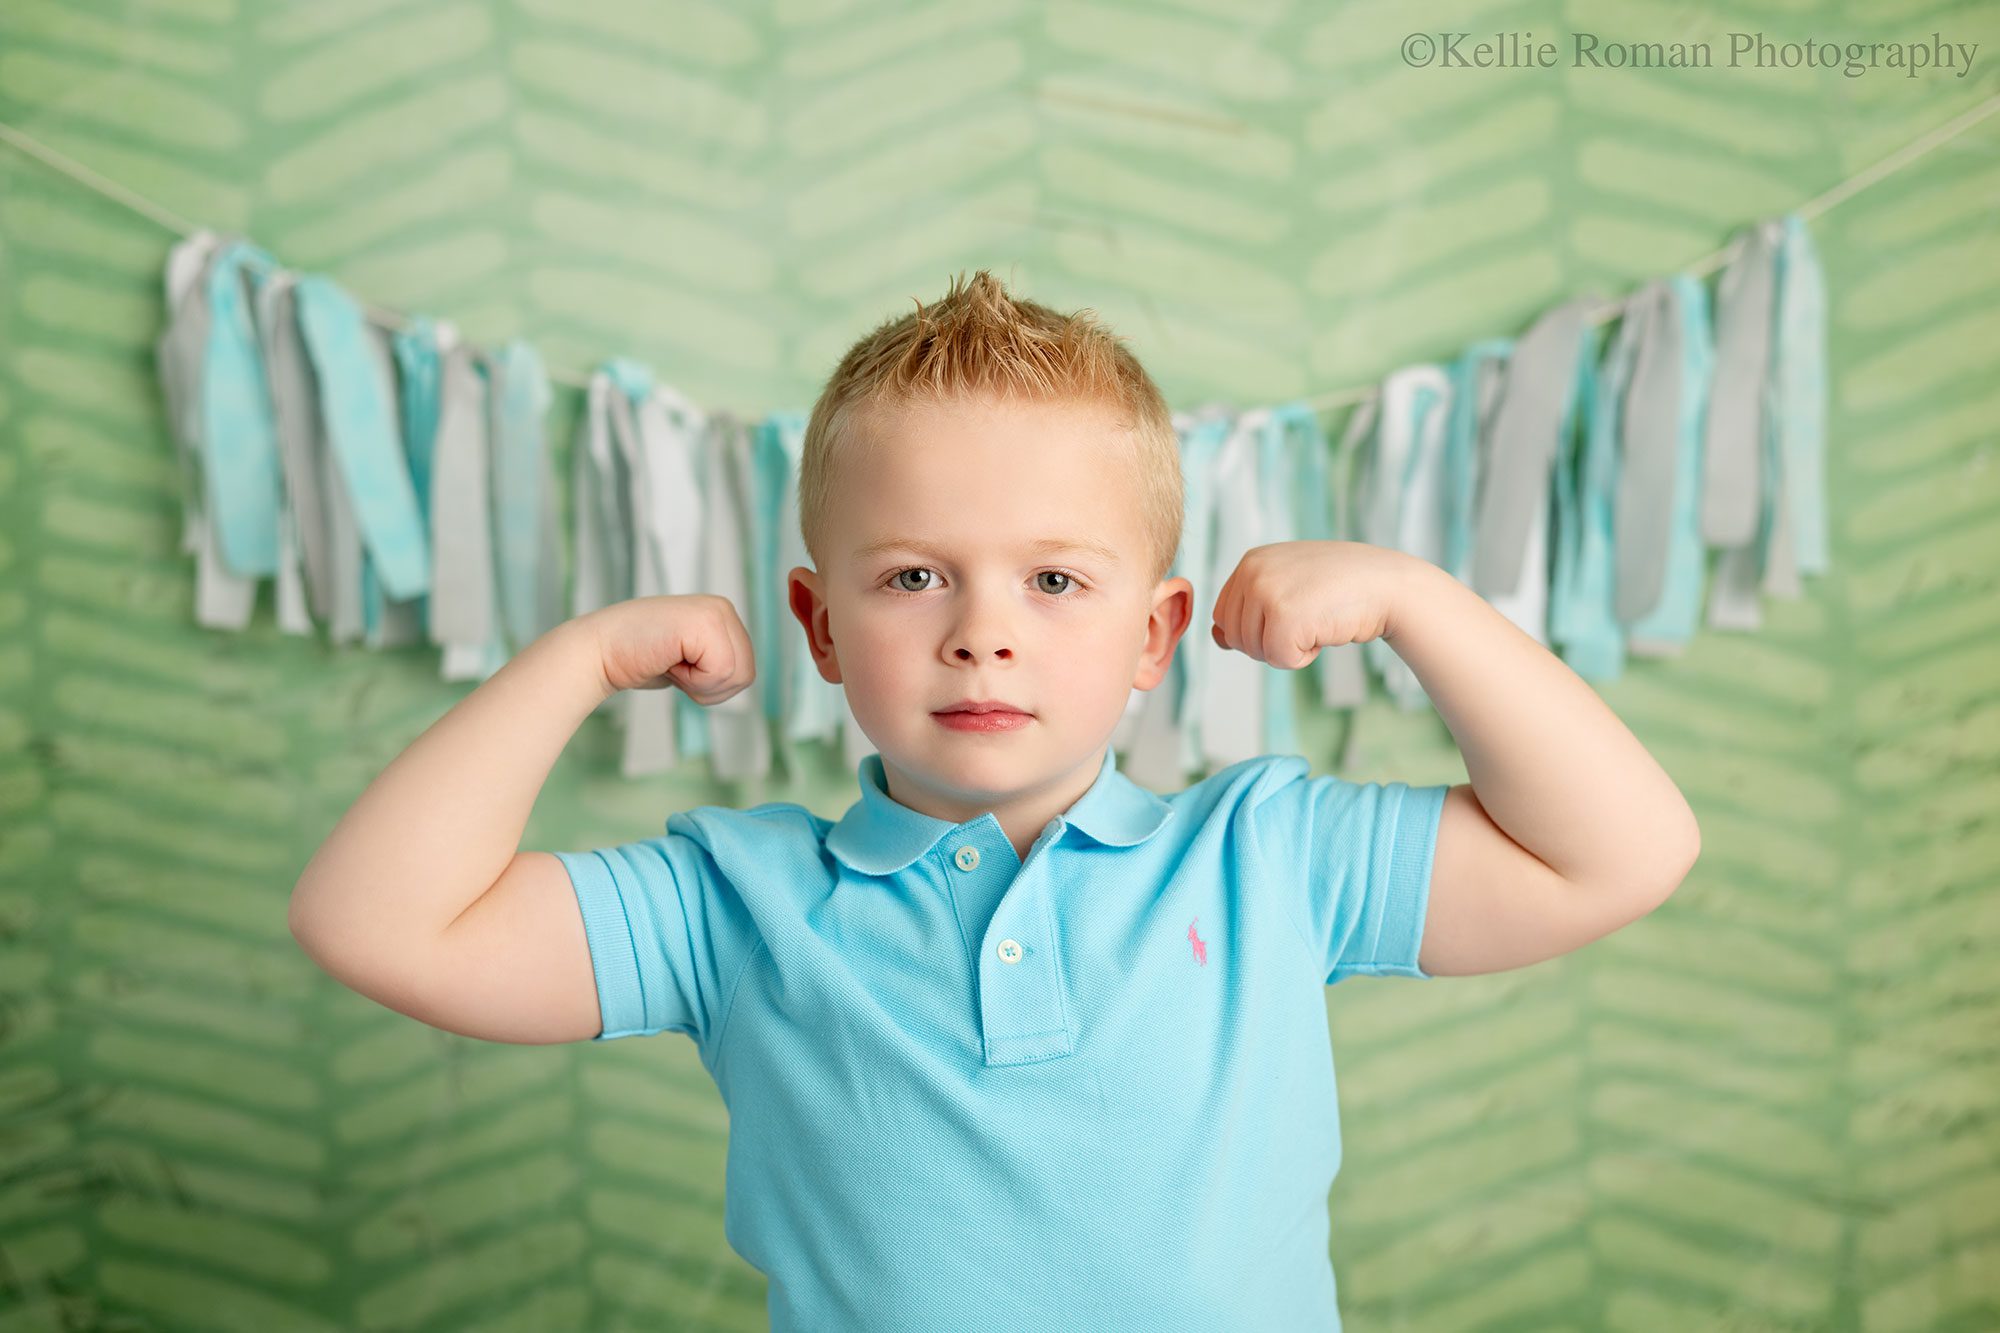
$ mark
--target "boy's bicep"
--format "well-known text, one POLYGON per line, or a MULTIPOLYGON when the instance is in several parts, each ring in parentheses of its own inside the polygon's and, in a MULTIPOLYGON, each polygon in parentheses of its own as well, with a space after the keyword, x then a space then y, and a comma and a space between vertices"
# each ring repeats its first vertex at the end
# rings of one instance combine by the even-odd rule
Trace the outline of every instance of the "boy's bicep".
POLYGON ((1330 775, 1296 777, 1255 799, 1250 812, 1266 862, 1295 856, 1293 865, 1271 865, 1271 882, 1284 886, 1293 920, 1330 985, 1350 975, 1396 975, 1430 979, 1418 964, 1427 911, 1432 866, 1447 785, 1413 787, 1401 782, 1359 784, 1330 775))
POLYGON ((600 1008, 602 1031, 590 1040, 599 1041, 671 1031, 684 1033, 705 1046, 712 1018, 719 1017, 720 960, 729 932, 720 895, 714 892, 714 869, 698 846, 683 834, 669 833, 659 837, 595 850, 554 854, 567 871, 584 926, 600 1008))

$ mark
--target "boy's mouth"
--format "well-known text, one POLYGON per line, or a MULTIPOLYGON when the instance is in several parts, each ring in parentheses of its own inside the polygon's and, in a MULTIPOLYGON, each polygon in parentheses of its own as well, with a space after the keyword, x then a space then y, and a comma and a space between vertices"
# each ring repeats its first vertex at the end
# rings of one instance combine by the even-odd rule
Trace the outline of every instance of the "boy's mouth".
POLYGON ((967 698, 932 713, 934 717, 943 727, 960 732, 1006 732, 1020 729, 1033 719, 1031 714, 1001 700, 967 698))
POLYGON ((979 715, 998 713, 1009 713, 1027 716, 1027 712, 1002 701, 990 700, 963 699, 936 712, 941 715, 964 713, 979 715))

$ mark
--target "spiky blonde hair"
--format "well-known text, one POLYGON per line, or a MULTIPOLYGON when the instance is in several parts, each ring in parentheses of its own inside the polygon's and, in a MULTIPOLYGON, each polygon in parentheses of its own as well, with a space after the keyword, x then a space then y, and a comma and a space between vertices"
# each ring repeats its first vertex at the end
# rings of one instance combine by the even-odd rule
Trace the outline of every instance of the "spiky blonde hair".
POLYGON ((866 407, 982 395, 1032 401, 1098 403, 1113 407, 1131 429, 1138 498, 1154 584, 1169 575, 1183 531, 1184 493, 1179 444, 1168 407, 1154 381, 1124 344, 1087 309, 1066 316, 1030 299, 1011 297, 1000 282, 982 268, 967 283, 961 274, 941 301, 881 324, 846 351, 815 404, 804 435, 798 489, 801 534, 816 567, 826 570, 828 510, 838 466, 853 457, 866 407))

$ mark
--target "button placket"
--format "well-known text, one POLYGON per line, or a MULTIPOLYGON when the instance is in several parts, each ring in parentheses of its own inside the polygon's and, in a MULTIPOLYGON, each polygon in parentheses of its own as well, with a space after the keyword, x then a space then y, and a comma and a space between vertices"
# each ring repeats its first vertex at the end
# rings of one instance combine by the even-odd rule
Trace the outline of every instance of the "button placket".
MULTIPOLYGON (((977 848, 969 844, 958 847, 953 857, 954 864, 963 872, 973 872, 980 863, 980 854, 977 848)), ((1001 941, 996 949, 997 956, 1004 962, 1010 964, 1018 964, 1024 955, 1023 946, 1012 937, 1001 941)))
MULTIPOLYGON (((992 961, 975 961, 978 974, 978 1019, 987 1066, 1013 1065, 1069 1055, 1073 1041, 1061 979, 1050 951, 1009 935, 993 944, 992 961)), ((1012 856, 1004 869, 1015 877, 1011 886, 975 874, 984 860, 981 850, 969 842, 949 849, 949 866, 968 878, 959 902, 962 926, 984 919, 989 929, 1010 925, 1034 929, 1033 938, 1053 938, 1053 926, 1048 915, 1047 888, 1036 879, 1042 873, 1034 855, 1060 835, 1060 821, 1040 838, 1015 873, 1012 856), (1001 921, 994 912, 1007 911, 1007 920, 1001 921)))

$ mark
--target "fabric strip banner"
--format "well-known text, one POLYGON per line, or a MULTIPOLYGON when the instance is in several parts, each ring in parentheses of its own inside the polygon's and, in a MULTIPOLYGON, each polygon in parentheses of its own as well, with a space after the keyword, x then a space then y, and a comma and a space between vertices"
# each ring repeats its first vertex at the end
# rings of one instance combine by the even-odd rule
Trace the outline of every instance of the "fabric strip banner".
MULTIPOLYGON (((154 348, 183 487, 183 551, 196 557, 196 620, 210 629, 244 630, 262 578, 273 578, 282 630, 375 649, 435 645, 445 680, 481 680, 562 619, 634 597, 712 592, 737 606, 760 664, 758 686, 707 710, 676 690, 623 692, 605 706, 622 733, 621 772, 638 777, 702 757, 718 779, 760 781, 806 740, 840 744, 850 766, 872 751, 837 686, 821 678, 788 607, 787 571, 809 563, 799 532, 796 487, 808 418, 795 410, 751 420, 700 408, 639 361, 614 357, 592 374, 568 459, 569 504, 560 506, 547 430, 551 379, 534 347, 517 338, 488 353, 468 344, 448 321, 416 317, 389 334, 330 279, 288 271, 244 239, 203 230, 173 248, 166 270, 168 321, 154 348)), ((1590 293, 1550 309, 1518 336, 1479 339, 1450 360, 1396 368, 1360 400, 1331 444, 1310 402, 1175 412, 1187 506, 1172 574, 1195 585, 1195 618, 1160 685, 1134 694, 1113 737, 1134 777, 1166 786, 1239 759, 1298 747, 1293 673, 1215 646, 1207 633, 1215 592, 1251 547, 1293 540, 1361 541, 1401 550, 1450 571, 1590 680, 1616 679, 1628 656, 1679 653, 1704 615, 1710 629, 1756 629, 1762 596, 1801 597, 1800 574, 1825 572, 1826 292, 1810 232, 1796 214, 1747 227, 1729 248, 1714 296, 1689 272, 1651 281, 1614 307, 1590 293)), ((1430 706, 1413 672, 1380 640, 1324 649, 1311 667, 1323 706, 1352 709, 1366 702, 1371 677, 1400 710, 1430 706)))

